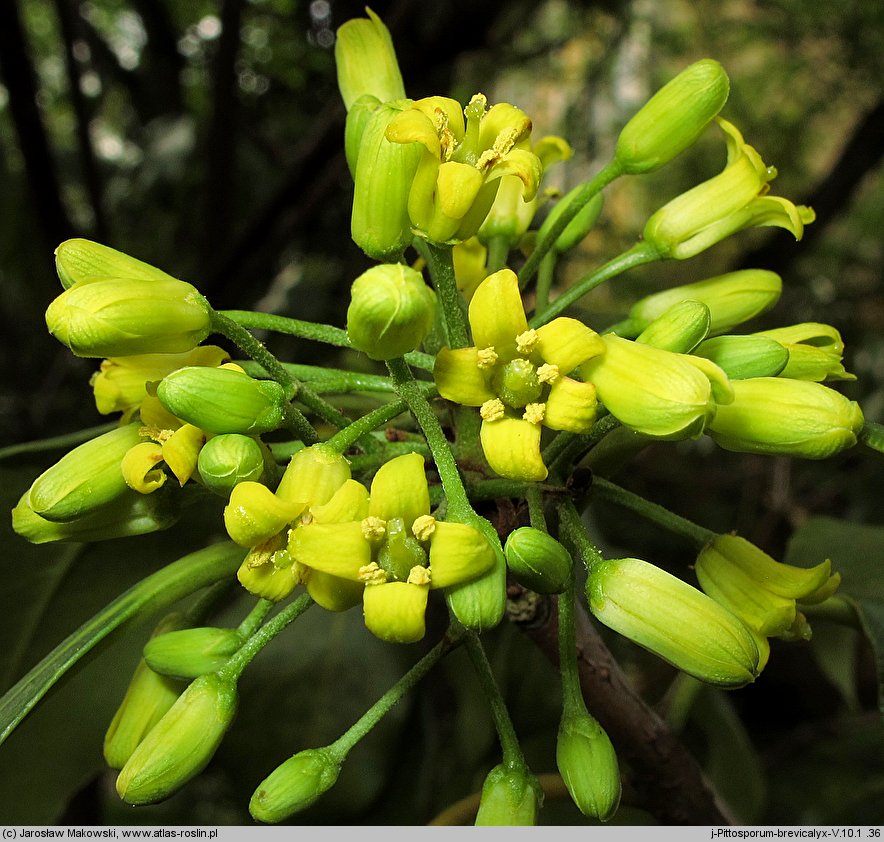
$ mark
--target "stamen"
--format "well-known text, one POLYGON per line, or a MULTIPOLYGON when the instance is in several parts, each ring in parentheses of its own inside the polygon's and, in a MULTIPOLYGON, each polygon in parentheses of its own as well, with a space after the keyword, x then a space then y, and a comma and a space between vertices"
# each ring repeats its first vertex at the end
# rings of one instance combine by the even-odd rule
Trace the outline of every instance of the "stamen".
POLYGON ((553 384, 561 377, 559 366, 552 364, 545 363, 537 368, 537 372, 538 380, 542 383, 553 384))
POLYGON ((481 418, 485 421, 491 422, 499 420, 505 416, 505 408, 503 403, 498 397, 487 401, 481 406, 479 410, 481 418))
POLYGON ((484 369, 492 367, 498 361, 498 354, 493 346, 489 346, 489 347, 478 350, 478 365, 480 369, 484 369))
POLYGON ((538 332, 533 327, 516 336, 516 343, 517 349, 520 354, 527 355, 531 354, 538 343, 540 338, 538 332))
POLYGON ((435 530, 436 519, 431 515, 422 515, 415 520, 412 526, 412 533, 418 541, 424 542, 429 540, 435 530))
POLYGON ((529 403, 525 408, 523 419, 533 424, 541 424, 545 416, 545 404, 541 403, 529 403))
POLYGON ((386 525, 385 521, 375 516, 368 516, 361 521, 362 534, 365 539, 372 542, 380 541, 386 536, 386 525))
POLYGON ((377 562, 370 562, 372 563, 360 567, 358 571, 358 580, 368 585, 382 584, 387 582, 386 572, 379 566, 377 562))
POLYGON ((407 578, 407 583, 418 585, 429 585, 431 580, 431 573, 429 569, 419 565, 412 567, 407 578))

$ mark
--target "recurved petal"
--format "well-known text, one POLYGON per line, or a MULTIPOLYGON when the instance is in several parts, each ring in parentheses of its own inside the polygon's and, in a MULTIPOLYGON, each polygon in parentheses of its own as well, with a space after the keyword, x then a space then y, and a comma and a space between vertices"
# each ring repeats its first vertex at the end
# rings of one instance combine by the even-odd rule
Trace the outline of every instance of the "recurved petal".
POLYGON ((373 478, 370 489, 369 515, 379 518, 385 521, 395 517, 402 518, 408 527, 420 516, 429 514, 430 508, 429 494, 424 465, 424 458, 420 454, 412 453, 394 458, 382 465, 373 478))
POLYGON ((520 109, 508 103, 497 103, 490 108, 481 119, 479 139, 479 148, 484 149, 492 148, 502 134, 512 135, 512 142, 516 143, 529 135, 532 127, 531 121, 527 114, 520 109))
POLYGON ((483 175, 474 166, 454 161, 449 161, 441 164, 438 171, 436 187, 436 195, 438 210, 446 216, 454 220, 459 220, 469 211, 484 182, 483 175))
POLYGON ((589 382, 583 382, 567 377, 561 377, 552 384, 547 400, 543 424, 551 429, 567 431, 579 434, 584 434, 589 432, 595 420, 597 405, 595 386, 589 382))
POLYGON ((599 334, 576 319, 565 317, 559 317, 537 329, 539 341, 535 349, 544 362, 557 366, 562 374, 567 374, 586 361, 604 352, 605 346, 599 334))
POLYGON ((501 476, 506 478, 529 481, 543 481, 547 476, 548 472, 540 453, 541 426, 521 419, 505 417, 495 421, 483 421, 480 436, 484 454, 493 470, 501 476))
POLYGON ((311 507, 310 512, 315 523, 342 523, 350 521, 360 521, 368 515, 368 505, 369 495, 366 487, 354 479, 349 479, 339 488, 328 502, 323 505, 311 507))
POLYGON ((528 326, 515 273, 508 269, 503 269, 487 277, 479 286, 474 294, 469 306, 469 319, 475 345, 481 350, 492 346, 502 359, 513 359, 516 354, 516 337, 526 331, 528 326))
POLYGON ((458 349, 442 348, 437 354, 434 366, 434 378, 440 395, 449 400, 467 406, 480 406, 488 400, 494 399, 495 395, 487 384, 485 374, 479 366, 479 349, 475 346, 458 349))
POLYGON ((293 529, 289 538, 288 549, 291 557, 305 566, 347 579, 358 581, 360 568, 369 564, 371 560, 371 551, 370 546, 363 536, 362 524, 356 521, 345 523, 312 523, 293 529))
POLYGON ((389 123, 385 131, 385 138, 392 143, 409 143, 416 142, 421 144, 438 159, 441 152, 440 141, 431 118, 419 108, 413 107, 398 113, 389 123))
POLYGON ((543 168, 539 158, 530 151, 522 149, 513 149, 492 165, 485 177, 489 180, 511 175, 520 179, 524 186, 524 201, 531 201, 536 195, 543 172, 543 168))
POLYGON ((363 606, 366 627, 376 636, 388 642, 401 643, 411 643, 421 640, 425 633, 425 614, 429 590, 428 586, 402 582, 391 582, 366 586, 363 596, 363 606))
POLYGON ((452 522, 436 521, 431 539, 429 556, 432 588, 442 588, 468 581, 484 573, 493 566, 495 559, 494 553, 489 543, 479 531, 469 525, 452 522))

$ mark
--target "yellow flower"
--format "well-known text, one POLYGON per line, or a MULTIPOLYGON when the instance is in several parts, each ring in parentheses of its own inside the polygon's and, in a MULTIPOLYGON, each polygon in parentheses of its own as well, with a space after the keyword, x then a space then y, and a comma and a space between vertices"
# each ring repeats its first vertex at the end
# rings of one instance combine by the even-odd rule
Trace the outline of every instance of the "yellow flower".
POLYGON ((531 119, 517 107, 501 102, 488 109, 485 95, 476 94, 464 110, 454 99, 436 96, 417 100, 387 124, 386 137, 392 143, 406 144, 417 143, 423 147, 408 199, 408 211, 415 233, 436 243, 460 242, 476 233, 494 202, 501 178, 514 175, 522 182, 526 202, 534 199, 542 174, 542 162, 528 147, 531 128, 531 119))
POLYGON ((499 475, 513 479, 544 480, 548 473, 540 454, 541 427, 586 434, 595 420, 595 386, 567 377, 570 372, 605 349, 600 336, 575 319, 560 317, 535 330, 528 328, 515 274, 507 268, 489 276, 479 285, 469 305, 469 316, 474 346, 458 349, 442 348, 437 356, 433 374, 441 396, 467 406, 479 407, 482 418, 481 441, 488 463, 499 475))

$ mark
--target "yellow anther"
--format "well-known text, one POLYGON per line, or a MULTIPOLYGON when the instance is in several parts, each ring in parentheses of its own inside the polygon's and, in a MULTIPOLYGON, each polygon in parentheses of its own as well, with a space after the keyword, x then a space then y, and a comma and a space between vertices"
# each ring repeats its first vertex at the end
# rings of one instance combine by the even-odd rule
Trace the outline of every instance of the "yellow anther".
POLYGON ((560 371, 558 365, 548 364, 546 363, 538 367, 537 372, 538 380, 542 383, 553 384, 560 378, 560 371))
POLYGON ((527 403, 523 416, 523 419, 533 424, 541 424, 545 415, 545 404, 541 403, 527 403))
POLYGON ((170 429, 164 429, 151 425, 144 425, 139 430, 139 436, 163 444, 172 436, 175 431, 170 429))
POLYGON ((430 570, 420 565, 415 565, 410 571, 407 580, 407 584, 422 585, 429 585, 431 580, 431 575, 430 570))
POLYGON ((429 540, 435 529, 436 519, 431 515, 422 515, 415 520, 412 526, 412 532, 416 539, 423 542, 429 540))
POLYGON ((314 519, 311 509, 308 509, 299 517, 297 522, 299 526, 304 526, 310 524, 314 519))
POLYGON ((498 354, 493 346, 486 347, 488 348, 479 349, 477 354, 478 358, 478 365, 480 369, 484 369, 492 367, 498 361, 498 354))
POLYGON ((491 148, 485 150, 480 156, 476 164, 477 169, 481 170, 488 169, 507 155, 514 148, 519 131, 513 128, 500 131, 491 148))
POLYGON ((383 539, 386 533, 386 522, 375 516, 369 516, 361 521, 362 536, 369 541, 379 541, 383 539))
POLYGON ((481 405, 479 411, 482 419, 489 422, 499 420, 504 417, 505 409, 503 402, 500 399, 496 398, 487 401, 481 405))
POLYGON ((359 581, 363 582, 367 585, 382 584, 387 581, 386 572, 375 562, 370 562, 372 563, 359 567, 358 574, 359 581))
POLYGON ((535 329, 531 328, 516 336, 516 346, 519 353, 525 355, 531 354, 535 348, 539 340, 539 335, 535 329))

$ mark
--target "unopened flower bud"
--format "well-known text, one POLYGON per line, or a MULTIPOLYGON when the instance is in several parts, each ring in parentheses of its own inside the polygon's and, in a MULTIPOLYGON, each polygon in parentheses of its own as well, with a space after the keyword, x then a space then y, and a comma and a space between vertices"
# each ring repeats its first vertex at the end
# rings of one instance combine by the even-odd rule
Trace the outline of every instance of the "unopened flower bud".
POLYGON ((756 334, 726 335, 709 338, 701 343, 692 353, 710 360, 720 367, 732 379, 747 379, 757 377, 772 377, 781 373, 789 361, 789 352, 784 346, 772 339, 756 334))
POLYGON ((819 383, 775 377, 762 377, 733 381, 734 401, 726 406, 721 406, 706 430, 717 444, 726 450, 817 459, 826 458, 854 445, 865 420, 859 405, 838 392, 819 383))
POLYGON ((654 320, 637 336, 635 341, 665 350, 680 353, 689 353, 707 337, 711 324, 711 316, 708 306, 698 301, 688 299, 675 303, 654 320))
POLYGON ((84 283, 107 278, 159 280, 163 281, 174 280, 170 275, 153 266, 107 246, 82 238, 73 238, 63 242, 55 249, 55 263, 58 275, 63 287, 67 289, 78 283, 84 283))
POLYGON ((213 756, 235 716, 237 704, 237 691, 235 683, 211 673, 195 678, 168 711, 144 738, 123 767, 116 781, 116 789, 121 799, 128 804, 137 805, 156 803, 170 796, 205 768, 213 756))
POLYGON ((526 767, 500 764, 492 769, 487 775, 483 785, 478 812, 475 821, 475 826, 532 826, 536 824, 537 814, 543 802, 543 792, 536 778, 526 767))
POLYGON ((348 111, 345 123, 345 132, 344 141, 345 155, 351 176, 355 180, 357 164, 364 133, 370 121, 372 116, 383 103, 375 97, 370 95, 364 95, 354 102, 348 111))
POLYGON ((177 370, 166 376, 157 387, 157 396, 164 407, 175 416, 208 432, 219 434, 234 433, 257 435, 277 429, 284 423, 286 402, 283 388, 276 381, 255 379, 241 371, 227 368, 186 367, 177 370))
POLYGON ((561 719, 557 735, 556 752, 557 767, 574 802, 583 815, 607 822, 614 814, 620 802, 621 784, 617 755, 607 734, 593 717, 584 711, 565 713, 561 719))
POLYGON ((133 423, 107 432, 76 447, 34 480, 27 497, 27 504, 33 512, 47 520, 62 522, 73 521, 109 503, 126 492, 128 488, 121 469, 121 462, 128 450, 142 441, 139 424, 133 423))
POLYGON ((375 360, 387 360, 401 356, 417 348, 429 333, 433 325, 436 303, 435 294, 416 270, 401 264, 384 264, 371 267, 354 281, 351 288, 351 300, 347 313, 347 334, 353 346, 375 360))
POLYGON ((197 627, 169 631, 152 637, 144 647, 143 656, 146 663, 155 672, 175 678, 190 679, 220 669, 227 661, 244 644, 244 638, 235 628, 197 627))
POLYGON ((788 352, 788 363, 779 373, 780 377, 819 382, 829 380, 855 380, 856 376, 846 371, 842 361, 844 343, 837 329, 830 325, 818 323, 802 323, 756 333, 756 336, 771 339, 781 344, 788 352))
POLYGON ((782 289, 782 281, 778 275, 767 270, 747 269, 724 274, 697 282, 678 286, 655 293, 640 300, 629 310, 629 319, 638 331, 644 330, 652 321, 660 316, 674 304, 686 300, 694 300, 705 304, 709 308, 711 321, 709 335, 714 336, 729 331, 734 327, 770 309, 779 299, 782 289))
POLYGON ((257 787, 249 803, 250 814, 257 821, 265 823, 278 823, 307 808, 336 783, 340 772, 341 759, 326 748, 304 750, 291 757, 278 767, 257 787))
POLYGON ((258 439, 240 434, 233 433, 219 435, 209 439, 199 452, 198 463, 199 476, 208 488, 221 496, 228 497, 235 486, 244 481, 259 482, 264 475, 267 467, 265 450, 258 439))
POLYGON ((504 617, 506 606, 506 583, 507 567, 505 557, 498 543, 496 547, 488 542, 492 548, 494 557, 493 564, 486 572, 476 578, 447 588, 445 594, 447 604, 451 612, 464 627, 472 631, 480 632, 496 627, 504 617))
POLYGON ((335 44, 335 56, 338 86, 347 111, 363 95, 369 94, 376 97, 382 102, 405 98, 405 90, 392 39, 387 28, 378 16, 371 9, 365 8, 369 19, 357 18, 348 20, 337 29, 335 44))
POLYGON ((752 633, 736 616, 699 590, 648 562, 633 558, 603 560, 591 569, 586 588, 590 610, 599 621, 670 663, 678 669, 707 683, 729 688, 740 687, 755 680, 759 671, 759 652, 752 633))
POLYGON ((722 66, 712 59, 702 59, 689 66, 656 92, 626 125, 618 137, 615 156, 625 173, 638 174, 656 170, 693 144, 722 108, 729 94, 729 80, 722 66))
POLYGON ((46 312, 46 323, 51 334, 79 357, 108 357, 155 353, 182 353, 194 348, 211 333, 211 309, 207 301, 191 284, 174 279, 134 279, 102 278, 86 283, 76 284, 65 291, 50 304, 46 312))
POLYGON ((521 527, 511 532, 508 537, 504 549, 508 567, 515 578, 523 585, 538 593, 544 594, 561 593, 566 587, 572 573, 572 559, 565 547, 546 532, 532 527, 521 527))

